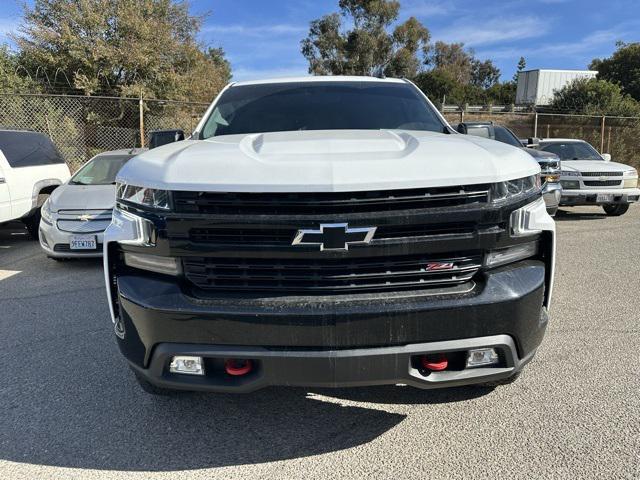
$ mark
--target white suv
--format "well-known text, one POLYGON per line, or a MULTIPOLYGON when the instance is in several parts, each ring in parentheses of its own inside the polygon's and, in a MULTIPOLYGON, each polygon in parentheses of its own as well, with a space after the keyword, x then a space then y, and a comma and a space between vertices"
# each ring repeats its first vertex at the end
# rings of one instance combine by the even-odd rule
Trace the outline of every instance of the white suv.
POLYGON ((40 219, 40 207, 55 188, 65 182, 70 176, 70 172, 62 157, 49 138, 45 135, 37 132, 24 131, 0 130, 0 223, 16 220, 21 220, 25 225, 33 238, 38 238, 38 227, 40 219))

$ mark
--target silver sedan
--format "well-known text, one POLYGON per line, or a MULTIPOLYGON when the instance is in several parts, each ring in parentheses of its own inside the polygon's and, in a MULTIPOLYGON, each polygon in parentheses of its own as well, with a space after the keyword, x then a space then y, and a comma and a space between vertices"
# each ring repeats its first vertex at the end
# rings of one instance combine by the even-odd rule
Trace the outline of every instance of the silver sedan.
POLYGON ((115 177, 122 166, 130 159, 143 151, 142 149, 107 151, 94 157, 64 184, 56 189, 42 207, 42 216, 39 229, 40 244, 48 257, 56 259, 102 256, 102 243, 103 233, 110 223, 115 202, 115 177))

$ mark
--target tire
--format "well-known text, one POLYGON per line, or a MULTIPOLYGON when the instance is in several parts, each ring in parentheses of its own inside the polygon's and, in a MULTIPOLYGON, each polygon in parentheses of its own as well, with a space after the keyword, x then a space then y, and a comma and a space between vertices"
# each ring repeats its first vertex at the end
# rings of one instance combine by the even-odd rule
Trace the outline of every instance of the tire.
POLYGON ((486 382, 472 385, 475 387, 486 388, 493 388, 498 386, 507 385, 514 383, 520 376, 521 372, 516 372, 515 374, 509 377, 503 379, 486 382))
POLYGON ((28 217, 22 219, 22 221, 28 231, 29 235, 32 240, 39 240, 39 227, 41 216, 40 208, 39 208, 28 217))
POLYGON ((610 204, 602 206, 607 216, 620 216, 627 212, 629 208, 629 204, 610 204))
POLYGON ((174 390, 167 389, 155 386, 149 382, 136 371, 132 369, 137 382, 143 391, 149 394, 157 396, 174 396, 178 394, 178 391, 174 390))

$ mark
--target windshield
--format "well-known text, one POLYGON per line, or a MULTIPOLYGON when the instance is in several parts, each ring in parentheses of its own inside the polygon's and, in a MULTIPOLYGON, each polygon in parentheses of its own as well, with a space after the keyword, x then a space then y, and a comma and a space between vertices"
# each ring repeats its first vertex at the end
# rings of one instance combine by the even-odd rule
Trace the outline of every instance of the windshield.
POLYGON ((561 160, 603 160, 597 151, 589 144, 585 142, 557 142, 559 143, 541 144, 540 148, 541 150, 557 154, 561 160))
POLYGON ((500 142, 504 143, 521 148, 524 147, 523 146, 519 139, 510 130, 505 127, 499 126, 495 126, 495 139, 500 142))
POLYGON ((96 185, 101 185, 114 184, 116 175, 121 168, 132 156, 103 155, 95 157, 80 169, 70 180, 69 184, 96 185))
POLYGON ((206 122, 201 135, 203 139, 223 135, 308 130, 361 129, 369 130, 390 129, 422 130, 444 132, 445 125, 416 88, 406 83, 363 82, 351 81, 280 83, 237 86, 226 89, 206 122))

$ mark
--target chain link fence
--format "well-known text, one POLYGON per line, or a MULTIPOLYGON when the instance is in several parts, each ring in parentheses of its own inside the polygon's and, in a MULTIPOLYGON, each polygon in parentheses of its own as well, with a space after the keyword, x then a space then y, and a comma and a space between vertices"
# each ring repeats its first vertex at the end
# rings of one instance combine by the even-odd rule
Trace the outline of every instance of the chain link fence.
POLYGON ((187 135, 193 130, 209 104, 155 100, 143 100, 132 98, 94 97, 45 95, 31 94, 1 94, 0 99, 0 129, 24 129, 37 131, 47 134, 58 148, 72 171, 75 171, 94 155, 103 151, 137 147, 147 142, 149 132, 160 129, 177 128, 184 130, 187 135))
POLYGON ((537 137, 544 138, 562 138, 581 139, 587 141, 602 153, 610 153, 614 161, 631 165, 640 170, 640 118, 634 117, 594 116, 556 113, 484 111, 479 109, 475 111, 462 110, 455 112, 445 111, 444 115, 454 128, 462 121, 472 122, 476 121, 489 121, 506 126, 521 138, 537 137))
MULTIPOLYGON (((160 100, 151 100, 131 98, 97 97, 29 94, 0 94, 0 128, 35 130, 49 135, 62 154, 73 172, 94 155, 102 151, 138 147, 147 142, 149 133, 155 130, 178 128, 184 130, 187 135, 192 132, 209 104, 160 100)), ((640 118, 624 117, 606 117, 553 113, 522 112, 507 108, 468 107, 454 112, 450 107, 444 111, 445 116, 454 127, 461 121, 490 121, 507 126, 522 138, 535 137, 575 138, 585 140, 604 153, 611 153, 614 160, 640 168, 640 118)))

